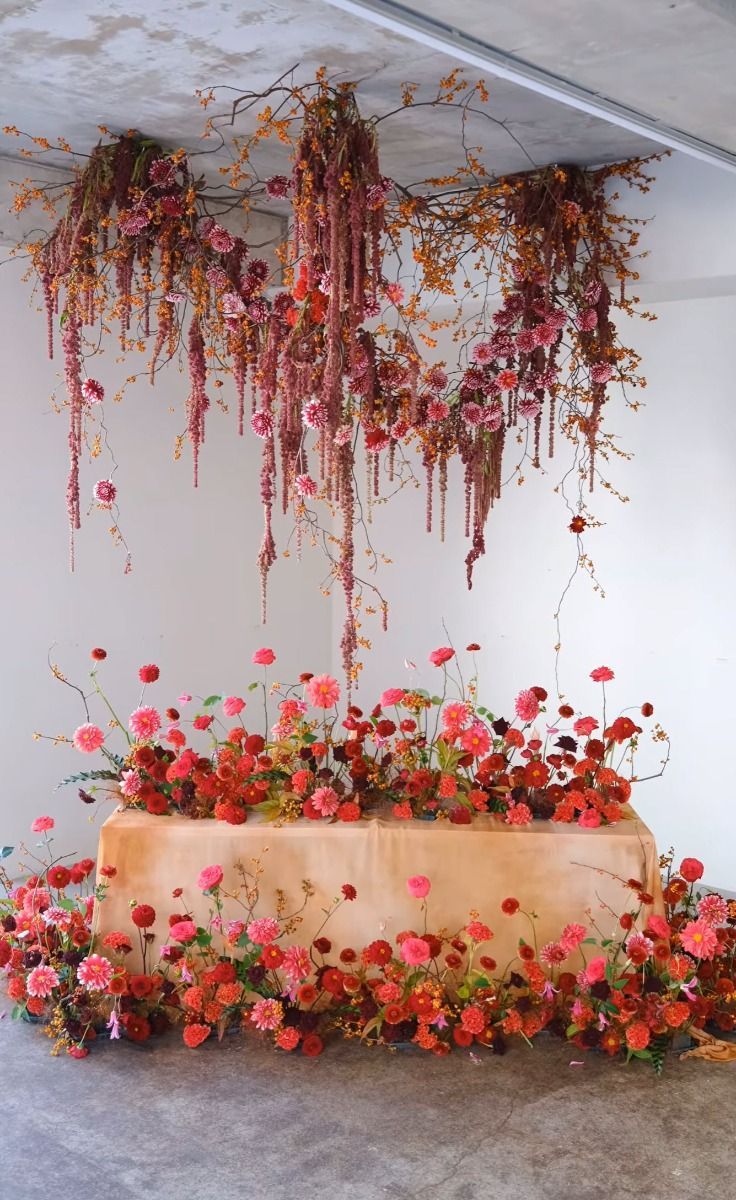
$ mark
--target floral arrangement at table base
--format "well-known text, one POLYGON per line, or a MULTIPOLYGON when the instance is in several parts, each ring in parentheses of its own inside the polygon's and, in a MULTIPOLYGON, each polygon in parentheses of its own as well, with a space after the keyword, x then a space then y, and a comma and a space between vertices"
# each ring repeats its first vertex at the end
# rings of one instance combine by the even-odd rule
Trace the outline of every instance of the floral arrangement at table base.
POLYGON ((68 863, 53 851, 53 818, 39 817, 31 828, 42 835, 39 854, 29 855, 33 873, 16 886, 7 878, 0 939, 0 965, 15 1017, 43 1022, 57 1052, 83 1058, 99 1034, 141 1043, 177 1025, 190 1048, 235 1029, 261 1034, 282 1051, 319 1056, 327 1037, 336 1033, 372 1045, 412 1044, 438 1055, 484 1047, 501 1054, 516 1039, 529 1043, 545 1029, 579 1048, 649 1060, 658 1072, 675 1035, 713 1023, 721 1031, 736 1028, 736 903, 694 890, 703 864, 687 857, 673 873, 671 854, 663 860, 666 916, 647 914, 651 900, 639 880, 620 880, 630 897, 620 914, 605 910, 606 930, 589 911, 585 925, 571 920, 552 943, 537 944, 535 916, 516 898, 508 896, 492 919, 518 923, 518 952, 510 963, 498 964, 493 957, 493 930, 473 911, 462 928, 448 933, 430 912, 431 880, 418 874, 406 882, 417 903, 416 927, 362 946, 334 947, 325 928, 337 906, 361 902, 348 882, 309 937, 303 936, 304 914, 314 890, 308 882, 295 909, 280 890, 275 910, 259 911, 261 867, 257 862, 227 883, 219 864, 203 867, 196 885, 210 900, 210 916, 205 926, 195 924, 179 887, 172 893, 172 913, 158 914, 143 898, 131 898, 131 929, 110 931, 98 942, 93 935, 93 907, 116 882, 116 867, 103 864, 96 889, 91 887, 92 859, 68 863), (142 968, 132 972, 125 965, 136 941, 140 947, 142 968), (236 919, 225 919, 225 903, 240 913, 236 919))
MULTIPOLYGON (((102 754, 102 766, 70 776, 65 782, 81 783, 80 798, 89 803, 112 787, 116 800, 158 816, 173 811, 196 819, 211 817, 238 825, 254 810, 272 820, 308 819, 352 822, 386 805, 397 819, 443 819, 468 824, 476 814, 493 814, 513 825, 524 825, 537 818, 576 823, 589 829, 624 819, 636 776, 633 765, 643 727, 636 722, 654 714, 650 702, 612 717, 607 713, 606 686, 615 676, 608 666, 590 672, 602 695, 600 719, 562 703, 552 707, 546 689, 534 685, 517 694, 512 720, 496 715, 478 701, 478 676, 474 658, 468 683, 454 648, 444 645, 428 656, 438 678, 436 695, 415 686, 387 688, 368 711, 351 703, 341 719, 338 709, 341 687, 332 675, 304 672, 296 684, 269 683, 268 671, 277 659, 270 647, 256 650, 252 662, 263 670, 263 680, 248 683, 245 695, 256 695, 252 714, 243 696, 213 694, 196 703, 190 694, 179 695, 175 707, 159 708, 148 702, 147 687, 160 679, 155 663, 140 667, 140 702, 123 722, 98 683, 98 666, 107 656, 102 648, 93 649, 90 692, 77 687, 87 720, 70 736, 50 740, 71 743, 82 755, 102 754), (90 702, 100 701, 108 718, 107 731, 91 720, 90 702), (110 732, 122 739, 122 754, 107 744, 110 732)), ((670 747, 666 733, 655 724, 652 739, 667 750, 655 775, 663 772, 670 747)), ((69 683, 59 668, 52 666, 56 679, 69 683)), ((481 647, 472 643, 466 650, 473 656, 481 647)))

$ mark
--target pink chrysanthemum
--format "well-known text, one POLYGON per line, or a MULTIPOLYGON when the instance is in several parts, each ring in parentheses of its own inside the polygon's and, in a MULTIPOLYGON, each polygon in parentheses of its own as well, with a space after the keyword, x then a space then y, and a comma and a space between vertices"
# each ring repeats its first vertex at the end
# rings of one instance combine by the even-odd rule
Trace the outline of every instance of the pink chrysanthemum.
POLYGON ((110 508, 115 501, 117 494, 117 488, 110 479, 104 479, 96 482, 93 489, 93 497, 96 502, 103 507, 110 508))
POLYGON ((654 943, 642 933, 635 931, 630 934, 625 943, 628 957, 637 959, 640 964, 651 957, 654 949, 654 943))
POLYGON ((394 282, 386 285, 384 289, 385 295, 392 304, 399 305, 403 301, 405 294, 404 289, 402 285, 394 282))
POLYGON ((268 999, 261 999, 255 1003, 251 1012, 251 1022, 260 1030, 275 1030, 282 1024, 284 1012, 282 1004, 278 1000, 268 999))
POLYGON ((119 229, 124 235, 133 237, 138 235, 141 231, 147 227, 150 221, 150 213, 144 207, 130 210, 121 214, 118 221, 118 225, 119 229))
POLYGON ((97 404, 101 403, 104 397, 104 387, 100 382, 94 379, 88 378, 83 381, 81 388, 84 399, 91 404, 97 404))
POLYGON ((495 358, 492 344, 489 340, 478 342, 473 348, 471 357, 477 363, 481 365, 485 365, 491 362, 495 358))
POLYGON ((682 929, 680 936, 683 949, 689 954, 697 958, 704 959, 712 958, 718 944, 718 939, 714 928, 705 919, 701 918, 695 921, 691 921, 682 929))
POLYGON ((487 728, 483 723, 476 721, 463 733, 460 739, 460 745, 467 752, 477 758, 484 757, 492 746, 492 740, 487 728))
POLYGON ((594 364, 591 369, 591 377, 593 384, 602 385, 608 382, 613 377, 613 369, 610 364, 603 362, 594 364))
POLYGON ((142 778, 139 772, 133 768, 122 772, 120 788, 122 795, 128 798, 136 797, 140 792, 143 785, 142 778))
POLYGON ((311 798, 312 807, 323 816, 332 816, 337 811, 340 802, 340 798, 333 788, 327 786, 316 789, 311 798))
POLYGON ((543 946, 540 952, 540 960, 546 964, 551 966, 560 964, 568 957, 568 953, 565 948, 560 943, 550 942, 543 946))
POLYGON ((307 427, 314 429, 321 429, 325 427, 329 418, 329 413, 325 404, 321 401, 316 399, 312 399, 303 406, 302 413, 302 420, 307 427))
POLYGON ((103 731, 95 725, 90 723, 85 723, 76 729, 73 736, 73 743, 76 749, 83 753, 95 753, 103 744, 105 739, 103 731))
POLYGON ((287 979, 292 983, 302 982, 310 973, 312 965, 308 950, 300 946, 290 946, 285 950, 282 969, 287 979))
POLYGON ((31 970, 26 981, 26 988, 29 996, 44 999, 48 997, 59 983, 59 976, 53 968, 44 964, 40 964, 31 970))
POLYGON ((315 496, 317 492, 317 485, 314 479, 307 474, 303 474, 296 477, 295 484, 296 491, 300 496, 309 497, 315 496))
POLYGON ((151 706, 138 707, 130 716, 128 723, 129 729, 138 740, 151 740, 161 727, 161 719, 157 710, 151 706))
POLYGON ((444 420, 449 416, 450 408, 446 401, 435 399, 430 401, 427 405, 426 411, 428 420, 432 422, 439 422, 444 420))
POLYGON ((448 376, 441 367, 436 366, 431 368, 427 374, 426 379, 427 386, 432 390, 436 392, 440 392, 447 386, 448 380, 448 376))
POLYGON ((711 926, 714 927, 724 924, 728 916, 728 905, 722 896, 715 894, 707 894, 701 898, 697 905, 697 910, 701 919, 711 926))
POLYGON ((257 410, 253 415, 251 419, 251 427, 254 433, 259 437, 263 439, 270 437, 273 431, 273 417, 267 410, 257 410))
POLYGON ((232 250, 235 244, 235 240, 233 236, 219 224, 214 224, 208 235, 208 240, 213 249, 221 253, 227 253, 232 250))
POLYGON ((586 927, 580 924, 572 923, 564 927, 560 940, 560 944, 569 954, 576 950, 586 936, 587 932, 586 927))
POLYGON ((84 986, 93 991, 102 991, 106 990, 112 978, 114 971, 113 964, 106 958, 97 954, 91 954, 81 961, 77 970, 77 977, 84 986))
POLYGON ((338 703, 340 696, 340 686, 335 678, 326 674, 313 676, 309 681, 306 688, 309 701, 314 707, 327 709, 338 703))
POLYGON ((530 689, 526 689, 521 691, 516 698, 515 703, 515 710, 517 717, 525 723, 533 722, 538 715, 540 706, 539 701, 535 693, 530 689))
POLYGON ((279 923, 276 919, 269 917, 257 918, 249 923, 247 927, 247 933, 250 941, 257 945, 267 945, 273 942, 280 935, 280 927, 279 923))

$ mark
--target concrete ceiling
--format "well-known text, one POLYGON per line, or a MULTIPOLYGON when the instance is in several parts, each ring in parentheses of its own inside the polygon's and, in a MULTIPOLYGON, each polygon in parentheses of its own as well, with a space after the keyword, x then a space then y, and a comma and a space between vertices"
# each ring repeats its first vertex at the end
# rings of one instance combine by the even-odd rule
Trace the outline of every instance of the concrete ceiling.
MULTIPOLYGON (((98 123, 119 130, 134 127, 169 144, 200 150, 204 116, 194 96, 195 89, 217 85, 246 90, 263 88, 298 63, 297 79, 307 79, 321 63, 343 79, 359 79, 364 113, 381 112, 395 104, 401 82, 410 79, 431 89, 453 64, 452 57, 422 47, 317 0, 183 0, 175 5, 158 0, 25 0, 0 0, 1 120, 52 138, 61 135, 83 151, 96 140, 98 123)), ((450 18, 457 27, 567 77, 736 149, 732 115, 736 108, 736 29, 729 0, 645 0, 518 0, 513 4, 484 0, 454 0, 450 18)), ((595 163, 653 150, 654 142, 504 81, 490 79, 493 115, 502 125, 479 120, 469 131, 470 142, 483 145, 486 163, 499 174, 555 160, 595 163)), ((408 182, 453 167, 459 158, 457 113, 417 109, 386 122, 382 135, 384 169, 408 182)), ((447 0, 412 0, 416 10, 448 21, 447 0)), ((3 136, 0 154, 17 155, 18 142, 3 136)), ((263 169, 270 173, 283 167, 277 147, 263 169)), ((201 160, 210 169, 225 158, 201 160)))

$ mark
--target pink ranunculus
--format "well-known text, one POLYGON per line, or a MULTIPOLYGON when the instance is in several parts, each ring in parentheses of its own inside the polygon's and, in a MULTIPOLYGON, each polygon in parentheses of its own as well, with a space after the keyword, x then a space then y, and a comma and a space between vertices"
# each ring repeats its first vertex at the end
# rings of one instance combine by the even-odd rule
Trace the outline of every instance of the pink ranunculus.
POLYGON ((653 913, 648 919, 647 924, 647 929, 653 933, 657 937, 663 939, 669 938, 671 933, 670 926, 664 917, 653 913))
POLYGON ((223 704, 223 711, 226 716, 230 718, 237 716, 246 706, 246 702, 242 698, 234 696, 229 696, 224 699, 223 704))
POLYGON ((588 985, 603 981, 605 979, 607 960, 603 955, 592 958, 585 968, 585 978, 588 985))
POLYGON ((411 895, 415 898, 423 899, 429 894, 431 887, 431 881, 424 875, 411 876, 407 881, 407 887, 411 895))
POLYGON ((252 661, 255 665, 270 666, 275 662, 276 657, 274 652, 271 648, 263 647, 253 652, 252 661))
POLYGON ((329 675, 314 675, 307 684, 307 694, 310 702, 314 707, 327 709, 337 704, 340 697, 340 689, 338 681, 329 675))
POLYGON ((593 681, 598 682, 608 682, 614 679, 614 672, 608 667, 602 666, 591 671, 590 676, 593 681))
POLYGON ((187 919, 176 922, 169 928, 169 936, 172 940, 183 943, 191 942, 197 937, 197 928, 194 921, 187 919))
POLYGON ((143 706, 135 710, 130 716, 128 722, 128 727, 138 740, 151 740, 161 727, 161 719, 157 710, 150 706, 143 706))
POLYGON ((518 718, 524 722, 527 723, 535 720, 539 713, 539 701, 535 693, 530 689, 525 689, 520 692, 516 698, 515 703, 515 711, 518 718))
POLYGON ((599 726, 599 722, 591 716, 580 718, 575 721, 573 728, 576 735, 582 737, 588 736, 599 726))
POLYGON ((213 889, 219 886, 223 879, 224 875, 223 868, 219 865, 213 865, 203 869, 200 873, 197 880, 197 885, 199 889, 205 891, 213 889))
POLYGON ((439 647, 431 652, 429 656, 429 661, 434 665, 439 667, 452 659, 455 655, 454 649, 447 647, 439 647))
POLYGON ((54 828, 55 823, 54 818, 47 816, 42 816, 35 818, 31 825, 31 831, 35 833, 44 833, 54 828))
POLYGON ((423 938, 413 937, 409 937, 404 940, 400 949, 400 957, 408 965, 413 966, 417 966, 431 960, 431 952, 429 944, 423 938))
POLYGON ((577 823, 580 827, 590 829, 598 828, 601 824, 601 814, 596 808, 587 808, 580 813, 577 823))
POLYGON ((681 943, 684 950, 689 954, 700 959, 712 959, 718 944, 718 939, 715 929, 701 918, 697 920, 688 922, 680 932, 681 943))
POLYGON ((77 728, 73 736, 73 743, 76 749, 83 753, 94 753, 104 744, 104 732, 96 725, 89 723, 85 723, 77 728))
POLYGON ((392 707, 400 704, 406 694, 405 690, 401 688, 390 688, 382 693, 379 703, 382 708, 392 707))

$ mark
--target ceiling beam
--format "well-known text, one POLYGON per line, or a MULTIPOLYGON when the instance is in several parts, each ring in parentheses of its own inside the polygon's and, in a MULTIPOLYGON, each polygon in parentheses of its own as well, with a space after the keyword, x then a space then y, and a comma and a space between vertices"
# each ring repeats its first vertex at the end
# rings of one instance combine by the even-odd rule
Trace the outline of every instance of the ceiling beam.
POLYGON ((510 53, 463 32, 444 22, 422 15, 393 0, 322 0, 325 3, 480 70, 506 80, 555 101, 631 131, 658 144, 732 172, 736 172, 736 153, 668 125, 649 115, 538 67, 510 53))

